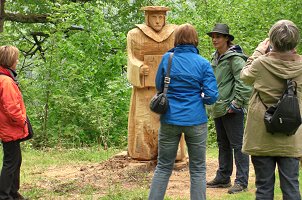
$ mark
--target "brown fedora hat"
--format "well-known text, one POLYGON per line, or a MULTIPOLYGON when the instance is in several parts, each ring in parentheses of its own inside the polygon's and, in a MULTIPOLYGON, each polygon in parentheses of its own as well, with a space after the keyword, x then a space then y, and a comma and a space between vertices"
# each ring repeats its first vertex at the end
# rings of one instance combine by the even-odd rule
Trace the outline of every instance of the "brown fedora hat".
POLYGON ((207 36, 208 34, 211 38, 212 37, 212 33, 218 33, 229 36, 231 42, 232 41, 234 40, 234 36, 229 33, 229 28, 227 24, 218 23, 216 24, 215 25, 212 31, 207 33, 207 36))

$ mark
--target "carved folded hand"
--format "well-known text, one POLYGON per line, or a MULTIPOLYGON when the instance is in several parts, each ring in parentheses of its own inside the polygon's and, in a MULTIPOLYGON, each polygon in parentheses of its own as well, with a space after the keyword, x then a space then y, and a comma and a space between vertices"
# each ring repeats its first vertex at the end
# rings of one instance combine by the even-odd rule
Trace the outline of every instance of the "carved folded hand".
POLYGON ((148 76, 149 74, 149 70, 150 70, 149 66, 145 65, 142 65, 140 68, 140 75, 144 76, 148 76))

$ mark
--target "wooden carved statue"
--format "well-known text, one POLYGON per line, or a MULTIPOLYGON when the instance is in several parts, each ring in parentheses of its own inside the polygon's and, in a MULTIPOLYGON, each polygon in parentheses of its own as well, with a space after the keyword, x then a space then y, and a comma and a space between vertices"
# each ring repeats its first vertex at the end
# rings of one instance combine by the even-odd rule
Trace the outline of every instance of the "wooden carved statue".
MULTIPOLYGON (((159 119, 159 115, 158 115, 149 110, 149 101, 156 92, 155 83, 155 78, 158 66, 164 53, 174 47, 174 30, 177 25, 166 24, 166 13, 170 8, 159 6, 148 6, 141 9, 145 11, 145 24, 137 24, 135 28, 129 31, 127 37, 127 51, 128 55, 127 72, 128 81, 133 85, 128 122, 128 153, 132 158, 140 160, 152 160, 157 159, 159 119)), ((177 160, 183 160, 185 157, 185 146, 184 137, 182 137, 180 144, 180 148, 177 156, 177 160)))

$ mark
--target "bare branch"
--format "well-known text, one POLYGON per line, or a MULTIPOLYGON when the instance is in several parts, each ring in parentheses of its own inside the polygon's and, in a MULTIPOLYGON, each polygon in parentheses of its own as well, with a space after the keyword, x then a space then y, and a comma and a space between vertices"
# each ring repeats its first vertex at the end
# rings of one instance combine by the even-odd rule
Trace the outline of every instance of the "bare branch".
POLYGON ((51 22, 48 19, 49 14, 28 14, 28 15, 17 13, 4 13, 4 17, 3 15, 5 21, 10 21, 24 23, 44 23, 51 22))

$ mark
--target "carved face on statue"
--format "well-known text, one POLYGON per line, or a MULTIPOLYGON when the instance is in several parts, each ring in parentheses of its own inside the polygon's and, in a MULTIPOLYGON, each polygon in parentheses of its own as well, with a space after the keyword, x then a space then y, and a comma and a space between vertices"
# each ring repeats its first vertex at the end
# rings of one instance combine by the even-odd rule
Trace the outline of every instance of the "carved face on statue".
POLYGON ((148 15, 148 24, 153 30, 157 32, 161 31, 163 27, 165 24, 165 15, 160 13, 153 13, 148 15))

